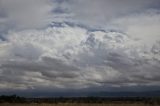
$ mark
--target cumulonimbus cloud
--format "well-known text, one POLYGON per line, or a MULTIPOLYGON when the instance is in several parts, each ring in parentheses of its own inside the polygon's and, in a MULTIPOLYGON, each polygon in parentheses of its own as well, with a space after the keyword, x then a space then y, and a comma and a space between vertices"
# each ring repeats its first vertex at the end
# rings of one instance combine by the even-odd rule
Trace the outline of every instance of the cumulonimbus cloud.
POLYGON ((97 87, 100 89, 107 86, 112 87, 150 86, 159 86, 160 84, 160 39, 159 33, 160 23, 160 18, 159 9, 155 7, 159 4, 159 0, 145 0, 133 1, 123 0, 119 1, 111 0, 59 0, 61 1, 53 0, 13 0, 0 0, 0 89, 24 89, 28 90, 33 89, 39 90, 40 89, 55 89, 59 88, 66 89, 79 89, 84 88, 97 87))
POLYGON ((10 32, 7 37, 7 41, 1 42, 0 63, 0 72, 1 80, 0 89, 8 89, 12 88, 17 89, 36 89, 45 87, 54 88, 69 88, 71 87, 75 89, 85 88, 93 86, 126 86, 149 85, 159 85, 160 82, 159 77, 159 68, 160 70, 159 64, 160 60, 159 53, 159 42, 155 42, 155 44, 150 48, 138 45, 135 45, 138 41, 127 35, 123 33, 114 31, 115 32, 105 31, 89 31, 81 27, 75 26, 70 26, 64 23, 61 27, 50 27, 43 30, 30 30, 15 32, 10 32))

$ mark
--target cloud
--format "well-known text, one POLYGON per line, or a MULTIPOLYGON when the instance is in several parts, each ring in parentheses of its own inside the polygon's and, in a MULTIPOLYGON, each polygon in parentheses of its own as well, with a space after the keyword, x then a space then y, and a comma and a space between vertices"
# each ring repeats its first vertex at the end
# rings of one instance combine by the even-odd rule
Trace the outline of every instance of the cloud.
POLYGON ((67 1, 63 1, 61 4, 61 8, 65 8, 66 11, 72 13, 73 15, 72 19, 77 21, 80 23, 86 24, 91 26, 93 25, 99 27, 106 26, 113 19, 125 16, 126 15, 134 13, 146 11, 144 10, 151 8, 156 8, 160 7, 157 5, 160 3, 159 0, 151 0, 153 1, 147 0, 132 1, 124 0, 119 0, 121 1, 113 0, 79 0, 75 1, 73 0, 69 0, 67 1))
POLYGON ((40 28, 45 27, 49 24, 51 23, 53 17, 52 10, 57 7, 53 4, 53 2, 49 0, 33 0, 35 1, 29 0, 22 0, 24 1, 18 0, 13 0, 15 1, 9 0, 0 0, 0 31, 6 31, 16 29, 33 28, 40 28))
POLYGON ((147 0, 133 1, 123 0, 119 1, 115 0, 99 0, 101 1, 93 0, 80 0, 76 1, 72 0, 34 0, 36 1, 28 0, 22 0, 24 1, 18 0, 14 1, 14 2, 10 0, 0 0, 0 25, 1 23, 0 30, 2 32, 8 32, 8 30, 21 29, 26 29, 43 28, 51 24, 51 22, 65 22, 63 21, 71 22, 75 22, 80 24, 84 24, 88 26, 103 27, 107 25, 113 20, 117 18, 127 16, 134 13, 137 13, 145 11, 147 9, 156 9, 158 8, 159 0, 151 0, 153 1, 147 0))
POLYGON ((159 35, 160 31, 159 32, 160 24, 160 15, 159 10, 151 9, 153 10, 146 10, 146 11, 141 13, 137 13, 124 17, 116 19, 113 22, 113 24, 117 25, 117 27, 121 29, 124 32, 136 39, 141 41, 141 45, 142 43, 145 44, 151 45, 153 44, 160 39, 160 33, 159 35))
POLYGON ((80 89, 96 87, 96 88, 103 89, 107 87, 122 87, 159 86, 160 82, 160 71, 159 73, 160 65, 160 35, 159 37, 160 18, 158 6, 159 2, 158 0, 147 0, 133 1, 123 0, 119 1, 111 0, 80 0, 76 1, 70 0, 37 0, 33 1, 29 0, 15 0, 14 2, 10 0, 0 0, 0 80, 0 90, 9 89, 17 89, 15 90, 23 89, 27 90, 34 89, 38 90, 43 89, 80 89))
MULTIPOLYGON (((6 89, 11 87, 11 88, 15 89, 19 88, 20 89, 36 88, 45 86, 50 87, 56 88, 57 87, 63 87, 65 79, 73 79, 78 76, 78 74, 75 70, 79 70, 73 66, 64 64, 63 61, 46 57, 43 57, 43 60, 38 62, 34 61, 18 61, 14 60, 10 61, 9 60, 2 63, 0 69, 1 67, 2 72, 1 73, 1 81, 2 83, 5 82, 4 86, 6 86, 6 89)), ((3 88, 2 86, 1 88, 3 88)))
POLYGON ((138 41, 127 35, 123 33, 116 31, 90 31, 84 28, 77 26, 70 26, 64 23, 63 23, 61 27, 57 27, 55 26, 47 28, 44 30, 37 30, 13 31, 9 33, 6 37, 7 41, 3 41, 0 45, 0 76, 1 80, 0 89, 43 89, 50 88, 55 89, 59 88, 64 89, 79 89, 93 87, 98 87, 100 88, 105 86, 120 87, 126 86, 155 85, 153 86, 159 85, 159 68, 160 59, 159 50, 159 42, 155 42, 152 47, 140 45, 135 45, 138 41))

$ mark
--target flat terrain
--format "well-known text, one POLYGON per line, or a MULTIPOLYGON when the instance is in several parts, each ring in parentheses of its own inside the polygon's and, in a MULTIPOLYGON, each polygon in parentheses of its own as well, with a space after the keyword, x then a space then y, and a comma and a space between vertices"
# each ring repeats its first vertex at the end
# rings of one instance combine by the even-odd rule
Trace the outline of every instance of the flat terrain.
POLYGON ((151 104, 137 103, 123 103, 125 104, 121 103, 119 104, 117 103, 112 103, 114 104, 110 103, 65 103, 51 104, 42 103, 38 104, 38 103, 24 104, 20 104, 12 103, 14 104, 8 103, 4 103, 0 104, 0 106, 160 106, 160 105, 155 104, 151 104))
POLYGON ((2 95, 4 96, 0 96, 0 106, 160 106, 160 97, 111 97, 113 98, 109 97, 108 98, 106 97, 59 97, 51 98, 53 97, 47 98, 27 98, 16 96, 17 95, 6 96, 2 95))

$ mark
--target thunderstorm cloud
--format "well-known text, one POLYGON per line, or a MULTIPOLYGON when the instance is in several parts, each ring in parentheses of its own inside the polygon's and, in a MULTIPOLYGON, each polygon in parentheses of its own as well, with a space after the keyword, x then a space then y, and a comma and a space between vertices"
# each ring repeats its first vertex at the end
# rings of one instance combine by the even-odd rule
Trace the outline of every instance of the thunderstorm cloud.
POLYGON ((99 88, 99 89, 107 87, 115 87, 122 88, 120 87, 145 86, 160 86, 160 19, 159 0, 136 0, 132 1, 126 0, 51 0, 0 0, 0 90, 8 89, 11 90, 21 90, 44 89, 83 89, 95 87, 99 88))

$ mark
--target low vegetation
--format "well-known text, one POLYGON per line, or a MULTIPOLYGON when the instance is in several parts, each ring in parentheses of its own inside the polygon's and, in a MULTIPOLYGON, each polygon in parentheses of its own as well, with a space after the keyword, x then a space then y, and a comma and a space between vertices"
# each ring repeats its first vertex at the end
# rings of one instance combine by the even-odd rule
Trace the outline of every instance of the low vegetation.
POLYGON ((160 98, 158 97, 65 97, 47 98, 28 98, 20 97, 15 95, 7 96, 4 95, 0 96, 0 106, 160 106, 160 98))
POLYGON ((123 103, 119 104, 111 103, 97 103, 99 104, 92 103, 65 103, 51 104, 44 103, 38 104, 33 103, 31 104, 15 104, 3 103, 5 104, 0 104, 0 106, 160 106, 160 105, 154 104, 155 105, 151 104, 136 103, 131 103, 133 104, 129 103, 123 103))

